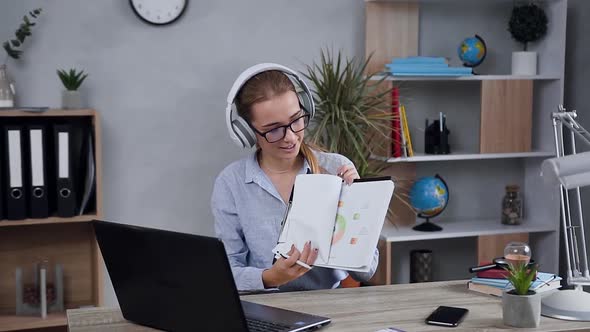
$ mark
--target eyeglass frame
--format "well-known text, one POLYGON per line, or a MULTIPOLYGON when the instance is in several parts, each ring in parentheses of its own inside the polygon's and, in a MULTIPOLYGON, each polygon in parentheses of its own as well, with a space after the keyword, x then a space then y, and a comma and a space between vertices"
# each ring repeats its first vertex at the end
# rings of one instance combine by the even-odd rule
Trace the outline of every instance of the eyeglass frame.
POLYGON ((308 127, 310 120, 310 114, 304 111, 306 113, 298 117, 286 125, 278 126, 272 129, 265 132, 261 132, 255 128, 252 124, 249 123, 249 124, 253 131, 254 131, 259 135, 263 137, 270 144, 278 142, 285 138, 285 137, 287 133, 287 128, 289 128, 293 133, 297 133, 302 131, 306 129, 308 127), (283 130, 283 136, 275 141, 270 142, 266 136, 266 135, 272 131, 279 129, 280 128, 284 129, 283 130), (300 130, 295 131, 291 126, 297 121, 306 117, 307 121, 304 120, 304 127, 300 130))

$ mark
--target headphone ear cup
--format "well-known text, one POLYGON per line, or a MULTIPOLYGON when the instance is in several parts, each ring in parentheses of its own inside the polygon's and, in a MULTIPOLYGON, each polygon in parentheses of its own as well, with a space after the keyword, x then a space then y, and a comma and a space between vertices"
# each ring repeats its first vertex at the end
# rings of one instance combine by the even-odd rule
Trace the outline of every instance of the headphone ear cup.
POLYGON ((232 120, 232 126, 234 131, 242 143, 243 147, 250 148, 256 145, 256 135, 252 129, 244 119, 238 116, 236 119, 232 120))
POLYGON ((311 96, 307 93, 304 91, 298 91, 297 95, 300 102, 300 103, 305 110, 306 112, 310 114, 310 118, 313 118, 315 111, 313 104, 314 103, 310 100, 311 96))

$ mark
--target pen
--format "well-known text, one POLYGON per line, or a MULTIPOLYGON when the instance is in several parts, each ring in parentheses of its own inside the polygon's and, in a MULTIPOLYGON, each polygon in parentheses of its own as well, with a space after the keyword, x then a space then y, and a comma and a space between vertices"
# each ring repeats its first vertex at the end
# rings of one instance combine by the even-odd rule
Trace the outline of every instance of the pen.
MULTIPOLYGON (((311 266, 299 260, 298 259, 295 263, 298 265, 308 269, 311 270, 312 268, 311 266)), ((289 256, 285 254, 279 253, 279 255, 285 259, 288 259, 289 257, 289 256)))

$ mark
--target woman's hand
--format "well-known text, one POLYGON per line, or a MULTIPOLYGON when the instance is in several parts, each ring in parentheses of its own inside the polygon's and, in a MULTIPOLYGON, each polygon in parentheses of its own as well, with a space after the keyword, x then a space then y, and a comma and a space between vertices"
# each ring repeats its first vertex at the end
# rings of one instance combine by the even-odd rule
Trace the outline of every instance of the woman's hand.
POLYGON ((278 287, 300 277, 310 270, 295 263, 298 260, 310 266, 314 264, 318 254, 318 248, 312 249, 310 240, 304 246, 302 253, 293 246, 292 246, 290 251, 288 252, 289 258, 279 258, 271 268, 263 271, 262 276, 263 283, 266 288, 271 288, 278 287))
POLYGON ((350 185, 352 184, 354 179, 359 179, 360 177, 354 165, 343 165, 338 168, 337 173, 339 177, 343 178, 344 182, 350 185))

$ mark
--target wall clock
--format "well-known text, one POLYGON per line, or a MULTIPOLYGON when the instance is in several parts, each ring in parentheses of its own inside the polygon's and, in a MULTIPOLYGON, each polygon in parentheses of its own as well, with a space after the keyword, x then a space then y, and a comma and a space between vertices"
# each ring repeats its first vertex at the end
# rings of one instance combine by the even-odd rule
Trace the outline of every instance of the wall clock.
POLYGON ((182 16, 188 4, 188 0, 129 0, 131 6, 136 15, 146 22, 155 25, 166 25, 172 23, 182 16))

